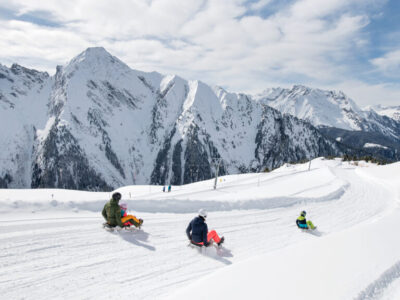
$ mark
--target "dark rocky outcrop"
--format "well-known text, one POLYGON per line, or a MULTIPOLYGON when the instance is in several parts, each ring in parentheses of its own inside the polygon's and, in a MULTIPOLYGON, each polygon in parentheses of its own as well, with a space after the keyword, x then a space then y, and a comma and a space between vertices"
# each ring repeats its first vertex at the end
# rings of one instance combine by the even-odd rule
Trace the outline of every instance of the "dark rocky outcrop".
POLYGON ((84 190, 103 191, 111 191, 114 187, 110 186, 102 179, 101 175, 96 173, 90 166, 87 158, 76 140, 65 126, 59 125, 57 119, 54 125, 53 125, 47 138, 43 143, 42 150, 36 159, 33 168, 31 188, 60 188, 84 190))

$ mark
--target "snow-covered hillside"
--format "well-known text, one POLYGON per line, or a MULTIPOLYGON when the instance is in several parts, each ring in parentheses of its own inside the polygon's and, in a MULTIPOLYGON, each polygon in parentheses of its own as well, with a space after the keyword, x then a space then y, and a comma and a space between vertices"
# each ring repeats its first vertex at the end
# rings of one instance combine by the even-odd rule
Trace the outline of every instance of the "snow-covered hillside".
POLYGON ((368 109, 364 110, 360 109, 356 103, 342 92, 329 91, 311 88, 299 85, 295 85, 291 89, 275 88, 267 89, 262 93, 254 97, 259 101, 267 104, 286 114, 290 114, 310 122, 317 127, 330 127, 353 131, 378 132, 388 137, 400 140, 400 124, 394 120, 386 117, 384 113, 379 114, 372 109, 368 109))
POLYGON ((400 226, 400 212, 398 204, 400 199, 400 164, 377 166, 361 162, 357 164, 319 158, 312 161, 311 165, 287 165, 268 173, 221 176, 215 191, 211 180, 180 186, 173 186, 171 193, 163 193, 161 186, 129 186, 119 189, 134 214, 145 219, 143 230, 138 232, 106 232, 101 227, 101 209, 111 194, 103 193, 69 191, 53 189, 20 190, 0 189, 0 257, 2 298, 49 299, 60 298, 87 299, 133 298, 146 299, 263 299, 267 297, 274 299, 398 299, 400 289, 398 259, 400 243, 396 229, 400 226), (201 206, 209 209, 208 226, 226 237, 224 249, 217 251, 213 246, 202 253, 187 246, 185 228, 201 206), (318 226, 319 232, 315 235, 299 231, 296 227, 295 220, 302 209, 308 212, 307 216, 318 226))
POLYGON ((110 190, 118 186, 149 183, 156 184, 182 184, 212 178, 218 161, 220 174, 228 174, 269 169, 280 166, 284 163, 326 155, 341 155, 346 148, 325 137, 310 124, 290 116, 284 116, 276 110, 246 95, 230 93, 220 88, 212 88, 199 81, 188 81, 176 76, 141 72, 132 69, 102 48, 90 48, 74 58, 66 65, 57 67, 56 75, 52 76, 15 65, 10 68, 0 66, 0 126, 8 129, 1 131, 0 187, 16 188, 29 187, 67 188, 93 190, 110 190))
POLYGON ((389 106, 377 105, 375 106, 369 106, 364 109, 365 110, 373 110, 379 114, 380 115, 386 116, 391 118, 397 121, 400 121, 400 106, 389 106))
POLYGON ((356 103, 342 92, 328 91, 297 85, 290 89, 276 88, 271 88, 254 97, 259 101, 275 108, 285 114, 289 114, 310 122, 319 129, 326 136, 339 141, 347 146, 359 149, 364 149, 365 143, 382 145, 387 148, 377 149, 368 148, 368 151, 377 157, 391 161, 395 161, 400 160, 400 121, 394 117, 393 107, 389 116, 389 112, 382 109, 381 112, 370 107, 363 110, 358 107, 356 103))
POLYGON ((363 130, 362 112, 358 107, 354 101, 349 98, 342 92, 326 91, 318 89, 314 89, 299 85, 295 85, 291 89, 277 88, 273 88, 267 89, 262 93, 255 97, 260 101, 265 102, 269 105, 277 109, 283 113, 290 114, 310 122, 316 126, 326 126, 340 128, 350 130, 363 130))

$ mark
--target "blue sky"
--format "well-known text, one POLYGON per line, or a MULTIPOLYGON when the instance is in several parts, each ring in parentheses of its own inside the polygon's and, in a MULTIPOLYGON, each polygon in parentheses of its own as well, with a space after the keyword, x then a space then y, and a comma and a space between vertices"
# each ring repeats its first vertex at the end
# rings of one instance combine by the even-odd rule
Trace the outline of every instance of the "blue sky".
POLYGON ((269 87, 281 86, 286 87, 296 84, 302 84, 317 88, 341 90, 351 97, 361 106, 373 104, 400 105, 400 1, 390 0, 198 0, 95 0, 80 1, 76 0, 10 0, 6 1, 0 0, 0 63, 9 65, 15 62, 25 66, 54 73, 56 65, 64 64, 89 46, 102 46, 133 68, 145 71, 156 71, 166 74, 176 74, 187 79, 199 79, 211 85, 219 85, 231 91, 257 93, 269 87))

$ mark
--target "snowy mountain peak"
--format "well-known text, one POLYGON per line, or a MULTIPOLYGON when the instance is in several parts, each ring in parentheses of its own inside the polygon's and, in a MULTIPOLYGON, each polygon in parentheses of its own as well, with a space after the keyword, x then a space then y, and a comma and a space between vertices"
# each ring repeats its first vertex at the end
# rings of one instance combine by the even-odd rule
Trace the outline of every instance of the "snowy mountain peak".
POLYGON ((397 121, 400 121, 400 106, 388 106, 380 105, 376 105, 374 106, 368 106, 364 108, 364 111, 373 111, 382 116, 386 116, 393 119, 397 121))
POLYGON ((311 88, 301 85, 296 85, 289 89, 275 88, 265 90, 262 94, 255 96, 258 100, 277 109, 283 113, 287 113, 308 121, 317 126, 328 126, 351 130, 361 130, 360 117, 361 111, 357 105, 341 91, 337 92, 311 88))
POLYGON ((94 75, 100 74, 104 76, 112 70, 119 69, 122 71, 133 71, 126 64, 117 58, 118 57, 113 56, 102 47, 92 47, 88 48, 70 61, 64 69, 66 73, 73 73, 79 69, 85 70, 94 75))
POLYGON ((292 92, 295 93, 305 95, 309 94, 312 90, 312 88, 302 85, 293 85, 291 89, 292 92))
POLYGON ((113 57, 105 48, 101 47, 90 47, 88 48, 73 59, 73 61, 75 60, 90 59, 88 60, 95 59, 108 60, 113 58, 113 57))
MULTIPOLYGON (((220 168, 220 174, 255 171, 274 168, 288 161, 294 161, 324 155, 339 155, 343 152, 338 144, 326 138, 309 124, 290 116, 283 116, 276 110, 264 105, 273 102, 268 96, 264 103, 244 94, 230 93, 222 89, 214 89, 199 80, 189 81, 174 75, 164 75, 133 70, 103 48, 87 48, 65 66, 57 68, 57 73, 41 84, 38 80, 30 82, 25 77, 41 74, 16 65, 11 69, 0 67, 0 119, 7 120, 7 126, 13 121, 12 131, 0 133, 0 139, 5 141, 1 150, 5 159, 0 162, 0 187, 60 187, 109 190, 115 187, 134 183, 181 184, 212 178, 215 171, 212 166, 214 159, 223 158, 220 168), (23 111, 30 118, 21 118, 23 111)), ((312 94, 323 92, 302 86, 297 86, 289 90, 280 89, 276 99, 295 103, 306 109, 313 106, 323 108, 320 97, 312 94)), ((324 109, 328 115, 332 111, 324 109)))
POLYGON ((89 47, 82 53, 85 53, 87 55, 104 56, 111 56, 111 54, 103 47, 89 47))
POLYGON ((19 65, 19 64, 14 63, 9 70, 15 75, 21 75, 25 77, 27 77, 32 80, 38 79, 43 80, 49 77, 49 74, 46 72, 41 72, 34 69, 29 69, 19 65))
POLYGON ((364 143, 380 144, 384 145, 386 152, 381 152, 377 154, 390 159, 397 159, 397 154, 400 148, 400 108, 387 108, 379 107, 362 110, 358 107, 356 103, 341 91, 334 91, 315 89, 299 85, 296 85, 289 89, 275 88, 265 90, 262 94, 255 96, 258 101, 274 108, 285 114, 289 114, 309 122, 320 129, 325 135, 358 149, 363 148, 364 143))

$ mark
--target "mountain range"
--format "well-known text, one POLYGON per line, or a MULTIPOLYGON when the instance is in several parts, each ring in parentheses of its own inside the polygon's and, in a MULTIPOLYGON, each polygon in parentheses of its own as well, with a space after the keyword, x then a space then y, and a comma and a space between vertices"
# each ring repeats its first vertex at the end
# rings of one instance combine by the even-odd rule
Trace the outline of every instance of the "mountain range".
POLYGON ((328 91, 297 85, 289 89, 279 88, 271 88, 256 96, 255 99, 275 108, 283 113, 292 115, 309 122, 318 128, 321 133, 346 145, 358 149, 363 149, 369 152, 373 155, 389 161, 395 161, 400 159, 400 122, 398 117, 400 112, 400 107, 372 106, 362 109, 351 99, 342 92, 328 91))
POLYGON ((379 105, 375 105, 373 106, 369 106, 364 109, 365 110, 372 110, 379 114, 383 116, 386 116, 393 119, 397 121, 400 121, 400 105, 398 106, 389 106, 379 105))
POLYGON ((15 64, 10 67, 0 65, 0 120, 1 130, 0 188, 63 188, 87 190, 112 190, 120 186, 135 184, 183 184, 213 178, 218 167, 220 174, 256 172, 277 167, 287 162, 294 162, 321 156, 338 156, 346 153, 365 154, 376 148, 376 153, 395 160, 400 138, 400 122, 372 110, 364 111, 342 93, 330 92, 299 86, 288 89, 270 89, 257 96, 229 92, 219 87, 211 87, 200 81, 189 81, 178 76, 134 70, 102 48, 98 47, 87 49, 63 66, 58 66, 54 76, 15 64), (381 137, 368 140, 369 145, 377 144, 385 148, 360 146, 347 142, 344 133, 359 133, 381 137))

